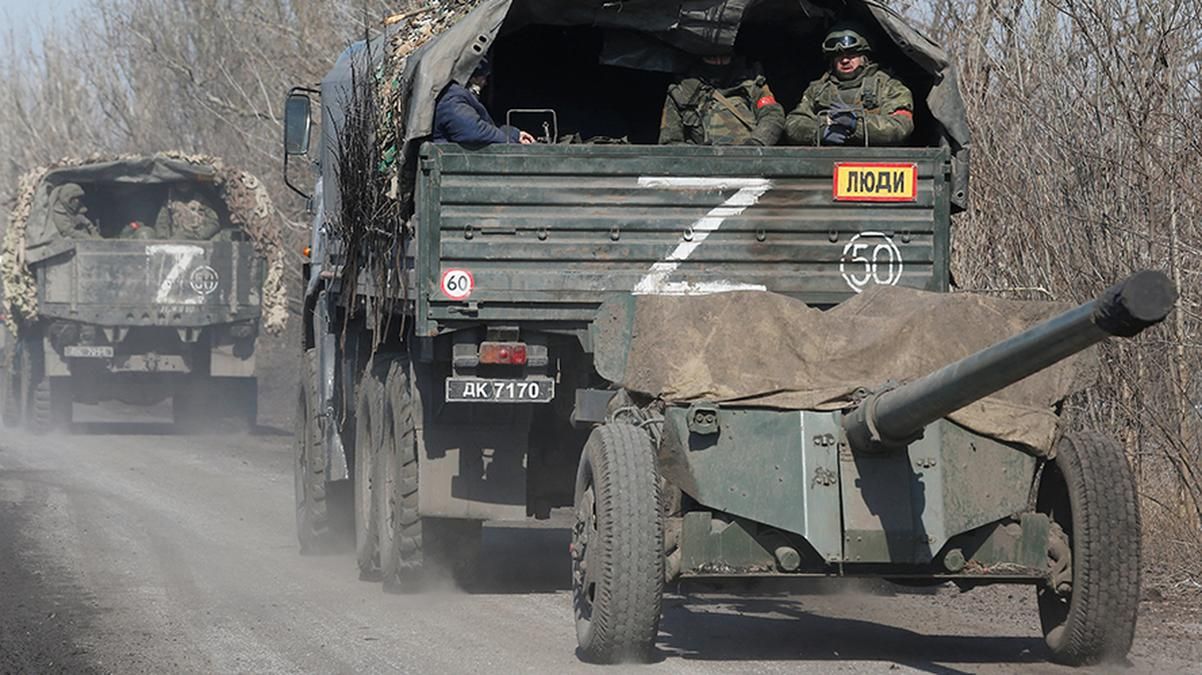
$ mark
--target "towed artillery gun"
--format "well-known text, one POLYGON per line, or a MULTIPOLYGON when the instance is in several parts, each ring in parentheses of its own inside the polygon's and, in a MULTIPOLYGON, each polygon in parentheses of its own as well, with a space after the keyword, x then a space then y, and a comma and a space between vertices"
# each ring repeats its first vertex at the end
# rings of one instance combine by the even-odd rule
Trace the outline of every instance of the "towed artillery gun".
MULTIPOLYGON (((1121 446, 1104 435, 1059 429, 1050 452, 999 440, 946 419, 950 415, 1112 336, 1129 337, 1165 319, 1177 297, 1171 282, 1160 272, 1139 272, 1089 302, 909 383, 859 392, 851 406, 835 411, 757 409, 738 404, 637 402, 627 395, 588 439, 576 482, 576 517, 572 544, 574 605, 580 646, 585 657, 604 663, 646 657, 655 642, 664 580, 818 576, 867 576, 914 584, 956 583, 963 587, 1000 583, 1034 585, 1047 643, 1056 661, 1080 665, 1125 655, 1133 638, 1139 591, 1139 522, 1134 479, 1121 446)), ((629 304, 609 309, 621 324, 630 325, 629 304)), ((639 349, 628 340, 615 351, 639 349)), ((599 363, 612 362, 613 355, 598 354, 599 363)))

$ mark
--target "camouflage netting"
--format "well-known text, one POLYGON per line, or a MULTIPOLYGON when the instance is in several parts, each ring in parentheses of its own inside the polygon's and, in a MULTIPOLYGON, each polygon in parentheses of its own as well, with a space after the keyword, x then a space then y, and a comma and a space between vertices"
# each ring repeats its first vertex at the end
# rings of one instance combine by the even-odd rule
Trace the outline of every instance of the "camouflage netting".
POLYGON ((95 155, 85 158, 68 158, 26 172, 19 180, 16 200, 11 210, 4 238, 0 269, 8 310, 6 319, 9 329, 16 334, 20 322, 35 320, 38 315, 35 279, 27 264, 27 249, 36 243, 29 241, 28 224, 39 186, 50 174, 66 169, 113 163, 153 160, 167 160, 210 169, 213 174, 213 184, 228 208, 232 224, 242 229, 267 261, 262 291, 261 326, 268 334, 277 335, 283 331, 287 318, 287 290, 284 280, 286 257, 281 226, 265 186, 252 174, 225 166, 220 158, 166 151, 150 157, 126 155, 95 155))

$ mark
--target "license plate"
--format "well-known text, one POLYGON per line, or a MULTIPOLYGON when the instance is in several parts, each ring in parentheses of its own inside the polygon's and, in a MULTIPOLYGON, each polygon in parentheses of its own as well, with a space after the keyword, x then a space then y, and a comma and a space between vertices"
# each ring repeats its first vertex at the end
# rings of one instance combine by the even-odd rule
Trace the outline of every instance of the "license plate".
POLYGON ((908 163, 842 162, 835 164, 834 175, 833 196, 836 201, 869 202, 917 202, 917 164, 908 163))
POLYGON ((113 346, 88 346, 75 345, 65 347, 64 354, 66 357, 77 358, 112 358, 114 354, 113 346))
POLYGON ((548 403, 554 398, 554 381, 549 378, 522 380, 463 378, 447 378, 446 383, 446 401, 451 402, 527 403, 548 403))

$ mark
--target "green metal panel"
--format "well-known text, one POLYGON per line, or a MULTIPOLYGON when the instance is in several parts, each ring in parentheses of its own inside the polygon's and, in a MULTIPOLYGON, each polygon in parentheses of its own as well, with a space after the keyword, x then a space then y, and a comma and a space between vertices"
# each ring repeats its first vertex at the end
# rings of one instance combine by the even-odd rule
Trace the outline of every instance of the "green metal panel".
MULTIPOLYGON (((705 508, 803 536, 827 562, 920 564, 930 562, 951 538, 1026 511, 1036 463, 1035 457, 942 420, 928 427, 924 436, 904 451, 875 454, 850 452, 845 442, 838 412, 788 411, 717 407, 717 433, 696 421, 690 424, 690 412, 704 409, 672 406, 665 411, 664 435, 659 454, 660 473, 705 508)), ((1027 560, 1032 557, 1017 544, 986 559, 1027 560)), ((697 559, 714 560, 711 542, 697 559)))
POLYGON ((831 413, 719 408, 717 434, 690 433, 686 409, 673 406, 666 411, 665 440, 661 445, 660 468, 666 478, 706 507, 804 536, 825 560, 838 560, 841 556, 840 499, 838 481, 837 440, 839 430, 831 413))
POLYGON ((843 519, 845 530, 845 561, 850 562, 928 563, 951 537, 1026 510, 1037 459, 1014 448, 970 432, 944 419, 927 427, 923 438, 910 445, 907 451, 881 454, 853 453, 844 446, 840 453, 840 475, 843 494, 843 519))
POLYGON ((460 320, 529 322, 542 320, 585 325, 605 298, 632 291, 672 255, 676 264, 666 279, 680 287, 762 287, 816 304, 834 304, 854 294, 840 267, 847 245, 862 232, 879 232, 891 238, 904 265, 898 284, 946 291, 949 236, 948 152, 941 148, 767 148, 664 146, 494 146, 474 150, 443 144, 424 146, 418 190, 418 315, 424 334, 434 334, 460 320), (834 165, 846 161, 905 162, 917 165, 917 200, 905 203, 840 203, 833 198, 834 165), (440 290, 440 273, 451 268, 470 270, 475 282, 471 297, 460 301, 447 298, 440 290))
POLYGON ((260 314, 263 261, 251 244, 241 242, 77 240, 52 245, 60 248, 32 266, 38 278, 39 312, 42 316, 112 326, 162 325, 173 326, 201 326, 255 318, 260 314))

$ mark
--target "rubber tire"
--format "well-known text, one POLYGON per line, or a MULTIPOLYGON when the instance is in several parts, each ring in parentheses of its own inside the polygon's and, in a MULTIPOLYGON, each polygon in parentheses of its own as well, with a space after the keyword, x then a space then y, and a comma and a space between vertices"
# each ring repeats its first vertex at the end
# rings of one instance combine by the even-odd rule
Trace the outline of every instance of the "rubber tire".
POLYGON ((11 363, 4 373, 3 380, 0 384, 0 394, 3 398, 0 404, 0 419, 6 428, 16 428, 20 426, 22 421, 22 392, 21 379, 22 357, 18 342, 10 342, 10 348, 14 350, 11 363))
POLYGON ((416 433, 416 407, 413 398, 410 365, 406 355, 393 355, 385 387, 387 402, 385 409, 388 431, 381 447, 381 474, 384 488, 378 513, 381 542, 381 568, 384 590, 391 592, 418 590, 420 574, 425 564, 423 526, 419 511, 418 451, 416 433))
POLYGON ((381 439, 380 433, 384 393, 381 381, 377 378, 373 362, 369 362, 367 371, 360 380, 356 398, 356 413, 354 488, 354 509, 357 564, 361 580, 378 580, 380 573, 380 563, 377 530, 376 507, 379 490, 377 457, 381 439))
POLYGON ((616 423, 599 426, 591 434, 582 453, 576 481, 576 525, 573 529, 573 601, 580 658, 593 663, 612 663, 649 660, 653 653, 661 615, 664 580, 664 542, 659 480, 654 451, 648 434, 632 425, 616 423), (595 568, 592 574, 585 573, 585 566, 595 568))
POLYGON ((34 384, 31 394, 30 415, 30 429, 33 433, 42 434, 69 429, 72 411, 69 384, 69 378, 55 378, 56 382, 47 377, 43 377, 34 384))
POLYGON ((417 408, 413 396, 410 364, 407 355, 393 355, 389 357, 388 372, 385 382, 386 402, 384 409, 385 427, 378 456, 382 490, 377 510, 381 571, 384 591, 407 593, 421 591, 429 582, 441 579, 448 573, 453 581, 462 585, 468 582, 478 555, 482 533, 482 521, 422 517, 419 508, 419 459, 416 425, 417 408))
POLYGON ((299 390, 297 411, 294 423, 296 433, 294 444, 294 485, 298 539, 301 554, 324 554, 338 551, 343 547, 344 537, 340 529, 349 515, 349 491, 339 489, 337 483, 328 483, 325 479, 325 458, 322 446, 324 442, 316 414, 316 391, 317 365, 316 350, 310 349, 305 352, 303 360, 303 375, 299 390))
POLYGON ((197 407, 197 395, 194 382, 188 381, 178 384, 173 392, 171 401, 173 426, 176 432, 182 434, 195 434, 203 432, 203 425, 197 407))
POLYGON ((1085 432, 1065 434, 1056 444, 1054 463, 1046 465, 1041 481, 1038 510, 1051 515, 1069 537, 1072 555, 1073 585, 1067 603, 1046 586, 1037 590, 1041 624, 1054 662, 1079 666, 1123 659, 1131 648, 1136 626, 1140 589, 1140 520, 1135 479, 1121 446, 1106 435, 1085 432))

